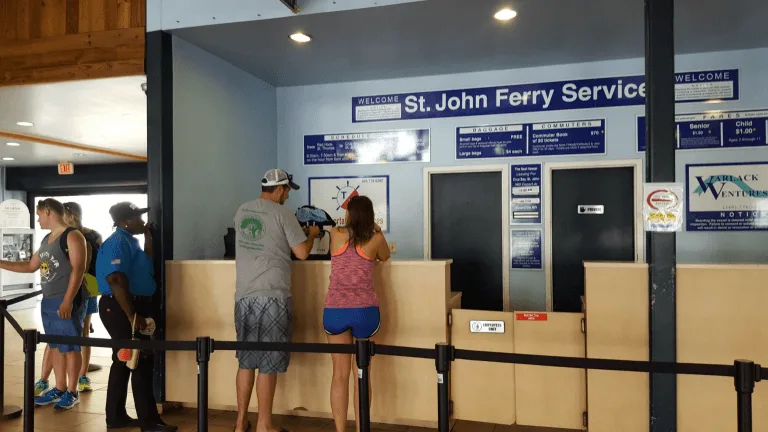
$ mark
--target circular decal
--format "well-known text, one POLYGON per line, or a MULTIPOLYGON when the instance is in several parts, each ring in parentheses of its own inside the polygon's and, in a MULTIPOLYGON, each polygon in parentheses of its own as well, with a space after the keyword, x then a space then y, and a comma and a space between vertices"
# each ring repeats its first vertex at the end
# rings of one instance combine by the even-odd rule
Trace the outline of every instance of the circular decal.
POLYGON ((670 210, 675 208, 678 206, 679 200, 678 196, 673 192, 667 189, 659 189, 648 194, 647 203, 652 209, 662 211, 670 210))

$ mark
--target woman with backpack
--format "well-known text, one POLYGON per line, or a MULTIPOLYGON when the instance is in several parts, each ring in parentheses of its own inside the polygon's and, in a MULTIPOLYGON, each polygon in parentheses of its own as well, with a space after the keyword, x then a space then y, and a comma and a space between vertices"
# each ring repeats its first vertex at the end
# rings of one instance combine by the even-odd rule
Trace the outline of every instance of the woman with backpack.
MULTIPOLYGON (((74 202, 63 203, 64 211, 64 221, 70 226, 79 230, 85 236, 87 249, 86 270, 84 277, 84 295, 86 303, 86 312, 82 337, 89 337, 91 326, 92 314, 98 313, 98 288, 95 276, 95 262, 98 249, 102 242, 102 236, 96 231, 82 226, 82 209, 80 205, 74 202)), ((87 375, 90 363, 91 353, 91 347, 83 346, 81 351, 83 360, 78 381, 78 392, 92 392, 91 382, 87 375)), ((40 380, 34 385, 35 396, 45 393, 50 387, 48 382, 53 366, 49 353, 49 347, 46 346, 43 359, 42 375, 40 380)))

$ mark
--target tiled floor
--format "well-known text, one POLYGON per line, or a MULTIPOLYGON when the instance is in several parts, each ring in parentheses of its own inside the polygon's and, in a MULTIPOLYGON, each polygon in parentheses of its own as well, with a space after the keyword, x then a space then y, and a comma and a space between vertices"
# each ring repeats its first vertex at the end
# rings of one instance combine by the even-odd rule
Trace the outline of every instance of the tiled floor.
MULTIPOLYGON (((93 382, 95 392, 81 395, 81 403, 71 411, 60 413, 54 411, 52 407, 40 408, 35 411, 35 431, 82 432, 99 432, 106 431, 104 410, 111 351, 103 348, 94 348, 92 362, 104 366, 101 371, 89 374, 93 382)), ((6 405, 23 406, 23 371, 24 357, 21 340, 10 325, 5 326, 5 380, 4 384, 6 405)), ((333 432, 335 428, 331 420, 323 419, 277 416, 277 426, 283 427, 292 432, 333 432)), ((555 430, 468 422, 459 421, 454 424, 454 432, 555 432, 555 430)), ((195 409, 179 409, 171 412, 164 416, 165 421, 179 426, 180 432, 192 432, 197 430, 197 414, 195 409)), ((225 432, 233 430, 235 412, 211 411, 209 415, 209 432, 225 432)), ((11 312, 23 328, 42 328, 37 308, 11 312)), ((430 429, 411 428, 406 426, 378 425, 371 430, 375 432, 426 432, 430 429)), ((12 421, 0 421, 0 432, 21 432, 23 424, 20 418, 12 421)), ((108 337, 96 314, 94 326, 96 331, 93 337, 108 337)), ((42 351, 38 351, 37 356, 36 374, 40 373, 42 357, 42 351)), ((129 415, 136 416, 132 399, 129 395, 128 404, 129 415)), ((253 414, 251 420, 255 424, 257 414, 253 414)))

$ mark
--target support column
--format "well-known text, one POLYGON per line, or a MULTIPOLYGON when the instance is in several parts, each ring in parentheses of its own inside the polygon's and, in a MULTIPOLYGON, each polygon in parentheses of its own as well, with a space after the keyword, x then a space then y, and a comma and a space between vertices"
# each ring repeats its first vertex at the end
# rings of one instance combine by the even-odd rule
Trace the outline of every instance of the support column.
MULTIPOLYGON (((674 45, 674 0, 645 0, 646 100, 646 182, 675 182, 675 86, 674 45)), ((650 361, 676 362, 676 233, 647 233, 646 257, 649 268, 649 309, 650 361)), ((668 374, 650 374, 650 432, 672 432, 676 430, 677 416, 677 395, 676 376, 668 374)))
MULTIPOLYGON (((147 117, 147 161, 148 200, 150 211, 148 219, 156 225, 153 232, 154 248, 153 258, 157 288, 155 303, 156 338, 165 340, 165 316, 166 302, 165 279, 165 261, 173 259, 173 81, 172 58, 172 35, 163 31, 152 31, 146 35, 147 117)), ((158 403, 165 402, 165 353, 156 353, 155 358, 155 396, 158 403)))

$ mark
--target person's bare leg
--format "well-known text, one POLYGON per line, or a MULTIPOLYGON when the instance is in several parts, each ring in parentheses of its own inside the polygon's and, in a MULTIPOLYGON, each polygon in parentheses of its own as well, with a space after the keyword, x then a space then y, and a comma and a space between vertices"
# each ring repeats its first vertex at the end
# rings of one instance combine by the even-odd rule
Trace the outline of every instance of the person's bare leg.
POLYGON ((42 363, 41 380, 48 382, 54 367, 53 364, 53 360, 50 347, 46 344, 42 363))
POLYGON ((69 392, 77 394, 78 388, 78 381, 79 377, 77 373, 81 370, 82 356, 81 352, 72 351, 67 353, 62 357, 66 357, 67 389, 69 392))
MULTIPOLYGON (((331 354, 333 365, 333 374, 330 393, 332 412, 337 432, 345 432, 348 411, 349 387, 349 381, 352 359, 353 356, 349 354, 331 354)), ((327 335, 328 344, 352 344, 352 337, 349 331, 338 335, 327 335)))
POLYGON ((56 380, 56 384, 55 386, 58 390, 63 392, 67 391, 68 387, 67 374, 67 363, 65 355, 59 352, 58 349, 51 349, 50 353, 51 363, 52 363, 56 380))
POLYGON ((256 432, 277 432, 272 423, 272 409, 277 379, 277 374, 267 374, 259 373, 256 379, 256 386, 258 406, 258 419, 256 428, 256 432))
POLYGON ((255 379, 255 371, 253 370, 238 369, 236 381, 236 386, 238 410, 238 416, 235 428, 235 432, 244 432, 248 426, 248 407, 249 407, 255 379))
MULTIPOLYGON (((91 347, 82 346, 82 363, 77 379, 82 376, 86 376, 88 371, 90 362, 91 354, 91 347)), ((85 317, 82 335, 84 337, 90 337, 90 327, 92 315, 89 314, 85 317)))

